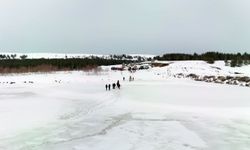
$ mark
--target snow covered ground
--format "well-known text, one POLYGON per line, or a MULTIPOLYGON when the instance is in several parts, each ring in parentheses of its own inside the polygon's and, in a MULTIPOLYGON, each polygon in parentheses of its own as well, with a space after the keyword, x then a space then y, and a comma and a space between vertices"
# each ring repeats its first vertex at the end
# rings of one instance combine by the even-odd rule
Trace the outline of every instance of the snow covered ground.
POLYGON ((186 74, 187 75, 191 73, 202 76, 208 75, 221 76, 228 76, 226 75, 232 76, 236 76, 234 75, 241 76, 250 76, 250 65, 239 67, 235 67, 225 66, 225 65, 224 61, 215 61, 215 63, 213 64, 209 64, 204 61, 162 61, 160 62, 170 63, 170 66, 164 68, 160 68, 164 71, 163 72, 167 70, 169 74, 174 75, 180 73, 186 74))
POLYGON ((120 150, 215 150, 250 150, 250 88, 237 86, 193 81, 189 79, 181 79, 173 78, 172 75, 177 73, 216 74, 232 74, 237 71, 249 76, 249 66, 242 68, 234 68, 226 67, 220 62, 210 65, 200 61, 192 62, 174 62, 169 66, 161 68, 153 68, 149 70, 142 70, 134 73, 109 71, 110 67, 104 67, 102 72, 59 72, 48 74, 25 74, 0 76, 0 150, 105 150, 109 149, 120 150), (119 79, 122 86, 121 90, 105 91, 104 84, 115 82, 119 79), (129 75, 135 77, 135 81, 128 82, 129 75), (122 77, 126 77, 126 81, 122 81, 122 77), (220 67, 220 70, 210 66, 220 67), (9 82, 16 82, 10 85, 9 82))

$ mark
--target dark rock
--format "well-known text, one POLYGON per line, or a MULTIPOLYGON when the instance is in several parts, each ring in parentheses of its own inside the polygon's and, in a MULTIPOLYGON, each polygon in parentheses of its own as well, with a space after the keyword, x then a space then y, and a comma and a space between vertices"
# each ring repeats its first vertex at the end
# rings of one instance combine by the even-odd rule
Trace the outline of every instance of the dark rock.
POLYGON ((243 82, 250 82, 250 77, 244 76, 246 77, 242 77, 238 78, 238 81, 243 82))
POLYGON ((226 80, 230 80, 234 78, 235 77, 230 76, 226 76, 226 80))
POLYGON ((227 80, 226 77, 222 76, 218 76, 218 78, 216 79, 223 81, 223 82, 227 80))
POLYGON ((197 78, 199 77, 195 74, 190 74, 186 76, 189 78, 197 78))

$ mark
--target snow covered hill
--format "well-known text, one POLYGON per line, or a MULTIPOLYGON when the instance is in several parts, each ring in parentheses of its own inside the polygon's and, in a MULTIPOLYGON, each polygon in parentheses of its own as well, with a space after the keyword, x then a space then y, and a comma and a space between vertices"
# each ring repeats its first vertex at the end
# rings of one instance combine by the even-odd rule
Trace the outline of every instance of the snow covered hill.
POLYGON ((86 150, 199 150, 248 150, 250 146, 250 100, 250 88, 238 86, 193 81, 188 78, 178 78, 174 76, 180 73, 187 75, 192 73, 200 76, 209 75, 220 76, 224 75, 237 76, 249 76, 249 65, 241 68, 233 68, 225 66, 222 61, 211 65, 201 61, 181 61, 179 62, 168 62, 169 66, 151 68, 147 70, 140 70, 135 72, 123 71, 111 71, 111 66, 102 66, 103 71, 83 72, 79 71, 29 74, 0 75, 0 150, 7 150, 86 150), (116 89, 109 91, 105 91, 105 84, 115 83, 119 79, 122 86, 120 90, 116 89), (135 81, 129 81, 129 76, 135 77, 135 81), (237 72, 243 74, 235 74, 237 72))
MULTIPOLYGON (((109 58, 110 56, 111 55, 94 54, 82 54, 78 53, 80 54, 74 53, 0 53, 0 54, 5 55, 12 55, 16 54, 16 58, 20 58, 20 56, 25 55, 29 56, 26 58, 35 59, 43 58, 48 59, 49 57, 49 59, 53 58, 57 59, 61 58, 65 59, 63 58, 84 58, 93 56, 105 58, 109 58)), ((142 54, 126 54, 131 56, 133 57, 140 56, 144 58, 152 58, 156 55, 142 54)))
POLYGON ((192 73, 203 76, 206 75, 224 76, 231 75, 235 76, 240 74, 241 76, 245 75, 250 76, 250 65, 241 67, 234 67, 226 66, 224 62, 225 61, 217 61, 213 64, 209 64, 203 61, 176 61, 171 63, 168 69, 170 69, 172 73, 177 74, 179 73, 188 74, 192 73))
MULTIPOLYGON (((156 61, 152 63, 164 64, 164 66, 162 67, 155 67, 151 68, 148 70, 140 70, 135 72, 135 74, 138 74, 139 78, 144 79, 142 78, 148 77, 149 80, 156 79, 166 79, 171 77, 180 78, 190 78, 197 81, 213 82, 215 83, 228 84, 246 86, 250 87, 250 65, 248 65, 240 67, 234 67, 226 66, 224 62, 225 61, 217 61, 213 64, 208 64, 207 62, 203 61, 156 61)), ((146 62, 141 64, 142 66, 148 63, 150 66, 151 62, 146 62)), ((140 68, 140 64, 135 67, 140 68)), ((107 67, 103 67, 106 68, 107 70, 107 67)), ((115 66, 118 67, 120 66, 115 66)))

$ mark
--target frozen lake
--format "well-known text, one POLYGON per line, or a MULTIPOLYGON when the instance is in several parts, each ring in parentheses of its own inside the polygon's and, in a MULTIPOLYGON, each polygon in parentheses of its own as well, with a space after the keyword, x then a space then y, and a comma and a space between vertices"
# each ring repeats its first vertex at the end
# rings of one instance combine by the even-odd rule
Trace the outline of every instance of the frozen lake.
POLYGON ((250 93, 247 87, 234 86, 192 81, 187 79, 164 78, 160 78, 152 72, 143 72, 144 76, 139 73, 132 74, 136 80, 132 82, 127 81, 121 81, 123 76, 129 77, 130 73, 126 72, 104 72, 97 74, 78 72, 60 72, 51 74, 37 74, 6 76, 1 76, 0 81, 16 81, 13 85, 1 84, 0 89, 0 149, 7 150, 42 150, 46 149, 53 150, 108 150, 106 149, 123 150, 195 150, 248 150, 250 146, 250 93), (119 79, 122 86, 121 90, 105 91, 104 84, 114 82, 119 79), (35 83, 23 83, 31 79, 35 83))

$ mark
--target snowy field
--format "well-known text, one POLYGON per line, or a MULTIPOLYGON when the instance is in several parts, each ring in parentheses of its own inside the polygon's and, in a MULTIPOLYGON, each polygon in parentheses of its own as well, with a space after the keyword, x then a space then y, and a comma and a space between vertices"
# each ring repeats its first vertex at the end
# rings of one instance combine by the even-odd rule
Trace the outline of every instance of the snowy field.
POLYGON ((172 78, 175 73, 195 73, 201 75, 229 75, 239 71, 243 75, 250 76, 250 67, 234 68, 227 67, 220 62, 210 65, 200 61, 174 62, 166 67, 139 71, 134 73, 109 71, 110 67, 104 67, 102 72, 59 72, 47 74, 18 74, 0 76, 0 150, 7 150, 250 150, 250 88, 232 85, 199 82, 188 79, 182 79, 172 78), (120 90, 106 91, 104 85, 115 82, 119 79, 122 86, 120 90), (127 77, 134 76, 135 81, 129 82, 127 77), (213 67, 221 67, 220 71, 213 67), (126 77, 126 81, 122 81, 122 77, 126 77), (7 82, 15 82, 15 84, 7 84, 7 82))

